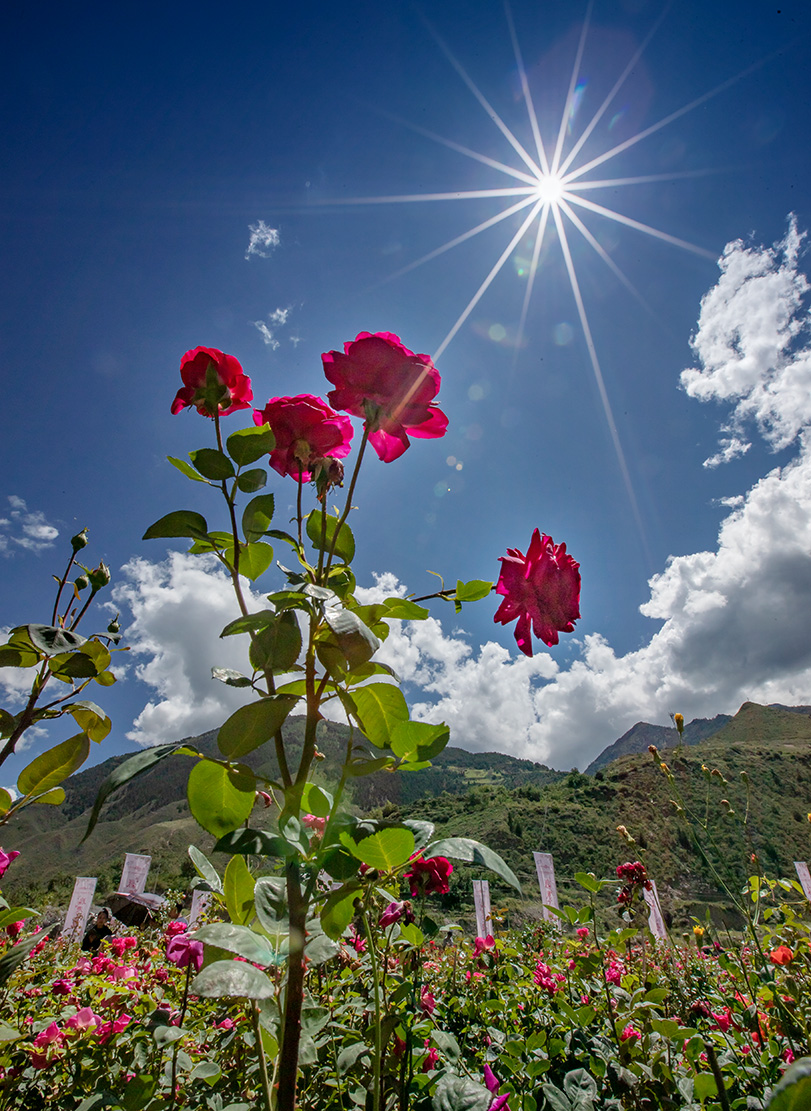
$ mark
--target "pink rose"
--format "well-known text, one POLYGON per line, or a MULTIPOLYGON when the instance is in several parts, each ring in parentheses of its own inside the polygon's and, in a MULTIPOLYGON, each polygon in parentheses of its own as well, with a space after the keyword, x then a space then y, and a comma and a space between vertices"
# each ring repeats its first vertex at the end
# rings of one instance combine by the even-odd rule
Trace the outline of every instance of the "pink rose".
POLYGON ((84 1007, 66 1020, 65 1027, 83 1033, 96 1027, 102 1023, 102 1019, 92 1011, 91 1007, 84 1007))
POLYGON ((174 920, 169 922, 166 928, 166 935, 168 939, 184 932, 187 930, 187 925, 185 922, 178 920, 174 920))
POLYGON ((436 1007, 436 999, 429 989, 425 986, 423 986, 420 999, 420 1005, 422 1010, 425 1015, 429 1016, 433 1015, 436 1007))
POLYGON ((218 350, 199 347, 187 352, 181 360, 180 371, 184 385, 178 392, 171 406, 172 413, 177 414, 184 408, 194 406, 201 415, 213 418, 218 412, 221 417, 237 410, 249 408, 253 397, 250 380, 244 373, 237 359, 218 350))
POLYGON ((166 949, 166 957, 169 962, 181 968, 191 965, 195 971, 199 972, 202 967, 204 956, 203 943, 193 940, 185 934, 179 934, 169 939, 166 949))
POLYGON ((73 983, 63 977, 52 983, 51 988, 53 994, 57 996, 63 996, 70 995, 74 989, 73 983))
POLYGON ((307 394, 294 397, 280 397, 269 400, 265 408, 254 412, 254 420, 257 425, 268 424, 274 433, 276 444, 270 455, 270 465, 281 475, 298 479, 300 471, 303 482, 309 482, 315 470, 324 459, 342 459, 350 452, 353 429, 350 419, 335 412, 320 398, 307 394))
POLYGON ((323 835, 327 822, 327 817, 320 817, 310 814, 305 814, 301 820, 303 825, 313 833, 319 836, 323 835))
POLYGON ((399 457, 410 445, 408 435, 424 438, 437 438, 444 435, 448 424, 447 416, 432 402, 440 387, 440 376, 429 356, 412 352, 403 345, 397 336, 386 332, 376 333, 360 332, 355 340, 344 344, 344 353, 333 351, 322 355, 325 376, 336 388, 327 394, 332 407, 365 419, 369 432, 369 441, 382 461, 389 462, 399 457))
POLYGON ((427 859, 417 856, 411 860, 409 870, 404 874, 404 878, 410 882, 411 897, 415 897, 422 891, 427 894, 434 893, 444 894, 449 891, 449 878, 453 870, 453 866, 445 857, 435 857, 427 859))
POLYGON ((0 878, 3 876, 14 859, 20 855, 19 851, 12 851, 8 853, 4 852, 0 847, 0 878))
POLYGON ((505 624, 517 619, 515 638, 520 650, 530 658, 533 654, 530 630, 549 647, 559 642, 558 632, 572 632, 579 616, 580 579, 579 566, 566 552, 566 544, 555 545, 551 538, 535 529, 526 557, 518 549, 509 549, 506 557, 500 557, 502 569, 495 591, 505 597, 494 616, 494 621, 505 624))

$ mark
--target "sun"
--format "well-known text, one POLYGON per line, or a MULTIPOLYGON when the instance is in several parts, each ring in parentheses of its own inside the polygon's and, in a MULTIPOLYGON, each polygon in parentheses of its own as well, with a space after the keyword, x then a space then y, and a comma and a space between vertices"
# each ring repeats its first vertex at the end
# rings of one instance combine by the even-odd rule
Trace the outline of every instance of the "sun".
POLYGON ((566 187, 565 178, 558 174, 549 173, 541 175, 535 188, 535 197, 546 205, 557 206, 564 198, 566 187))

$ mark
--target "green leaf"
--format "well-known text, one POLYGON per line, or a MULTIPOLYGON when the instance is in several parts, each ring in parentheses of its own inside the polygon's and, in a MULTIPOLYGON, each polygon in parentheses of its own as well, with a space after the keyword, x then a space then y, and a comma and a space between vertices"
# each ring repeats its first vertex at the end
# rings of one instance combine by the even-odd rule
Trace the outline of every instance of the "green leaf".
POLYGON ((110 795, 131 780, 149 770, 162 760, 176 752, 182 745, 174 743, 168 745, 156 746, 138 753, 117 767, 104 781, 99 789, 87 828, 81 843, 87 839, 95 827, 103 804, 110 795))
POLYGON ((33 651, 27 651, 22 648, 5 645, 0 646, 0 667, 15 667, 26 668, 35 665, 40 659, 39 655, 33 651))
POLYGON ((301 802, 302 810, 317 817, 328 817, 335 802, 333 796, 326 790, 311 782, 306 782, 302 791, 301 802))
MULTIPOLYGON (((717 1086, 714 1078, 711 1073, 696 1073, 693 1078, 694 1088, 694 1095, 703 1103, 707 1098, 717 1096, 717 1086)), ((798 1106, 793 1101, 790 1105, 793 1109, 798 1106)), ((769 1108, 775 1105, 770 1101, 769 1108)), ((805 1106, 811 1106, 810 1103, 805 1106)))
POLYGON ((100 673, 92 658, 77 651, 62 653, 51 657, 48 662, 49 669, 57 679, 69 682, 74 679, 91 678, 100 673))
POLYGON ((262 456, 270 453, 275 446, 275 436, 268 425, 262 425, 237 430, 226 439, 226 449, 231 457, 240 467, 256 461, 262 456))
POLYGON ((422 930, 414 923, 402 923, 400 927, 400 936, 413 947, 417 949, 421 948, 425 940, 425 936, 422 930))
POLYGON ((252 493, 264 487, 267 482, 267 473, 262 469, 251 469, 240 474, 237 478, 237 486, 240 491, 247 493, 252 493))
POLYGON ((325 903, 320 918, 322 927, 327 936, 335 940, 339 939, 345 932, 355 913, 354 904, 356 899, 361 892, 361 885, 355 880, 350 880, 335 891, 330 894, 325 903))
POLYGON ((598 879, 593 873, 576 872, 574 878, 579 884, 591 893, 596 893, 600 891, 602 887, 612 881, 602 880, 598 879))
POLYGON ((201 1079, 212 1087, 220 1078, 222 1074, 222 1070, 216 1062, 203 1060, 198 1063, 189 1075, 189 1081, 201 1079))
POLYGON ((31 624, 26 627, 29 638, 34 648, 48 656, 66 652, 72 652, 79 648, 86 643, 85 638, 69 630, 58 627, 36 624, 31 624))
POLYGON ((386 612, 385 617, 388 619, 411 620, 426 620, 429 616, 429 610, 407 599, 395 598, 390 598, 385 601, 386 612))
POLYGON ((33 917, 39 917, 39 912, 32 908, 21 906, 17 906, 6 909, 0 913, 0 929, 3 929, 12 924, 33 917))
POLYGON ((283 857, 293 855, 294 850, 287 840, 279 836, 270 834, 266 831, 252 828, 243 828, 227 834, 220 838, 213 847, 213 851, 234 854, 276 857, 283 857))
POLYGON ((340 605, 329 605, 324 610, 325 621, 332 632, 341 651, 351 667, 365 664, 374 654, 380 646, 380 641, 368 627, 356 614, 340 605))
POLYGON ((433 1111, 487 1111, 493 1098, 489 1090, 484 1086, 465 1076, 461 1076, 451 1071, 447 1071, 439 1078, 433 1098, 433 1111))
POLYGON ((6 814, 13 804, 13 800, 8 790, 4 788, 0 788, 0 816, 6 814))
POLYGON ((272 520, 274 512, 274 494, 259 495, 251 500, 246 506, 242 516, 242 527, 245 540, 249 543, 260 540, 266 533, 272 520))
POLYGON ((452 1034, 435 1028, 431 1033, 431 1039, 444 1056, 453 1061, 459 1060, 461 1056, 461 1049, 456 1038, 452 1034))
POLYGON ((235 670, 226 668, 216 667, 211 667, 211 673, 213 678, 230 686, 242 688, 251 686, 251 680, 235 670))
POLYGON ((254 880, 242 855, 233 855, 226 868, 223 881, 223 889, 228 913, 233 923, 243 925, 249 922, 254 913, 254 880))
POLYGON ((32 803, 41 804, 60 805, 64 802, 66 795, 63 787, 55 787, 40 795, 32 799, 32 803))
POLYGON ((210 889, 217 893, 222 893, 223 889, 222 882, 216 870, 204 854, 198 849, 192 845, 188 847, 188 854, 195 868, 199 875, 207 884, 210 889))
POLYGON ((58 785, 84 763, 90 751, 90 741, 86 733, 79 733, 39 755, 20 773, 17 782, 17 789, 21 795, 26 796, 43 793, 58 785))
POLYGON ((191 813, 201 826, 216 837, 220 837, 241 825, 249 817, 255 798, 255 775, 244 766, 228 767, 203 758, 191 770, 187 786, 187 796, 191 813))
POLYGON ((387 827, 357 842, 349 833, 342 833, 340 838, 341 842, 353 856, 369 867, 389 872, 407 862, 414 852, 415 846, 415 838, 411 830, 403 827, 387 827))
POLYGON ((494 583, 482 580, 471 580, 467 582, 457 581, 455 600, 461 602, 471 602, 487 597, 492 590, 494 583))
POLYGON ((442 839, 429 845, 424 854, 426 859, 439 856, 443 856, 469 863, 478 863, 492 870, 521 892, 521 886, 516 876, 503 859, 495 852, 479 842, 468 838, 451 837, 442 839))
POLYGON ((276 615, 271 610, 263 610, 252 614, 245 615, 235 619, 225 626, 220 635, 221 639, 228 636, 249 632, 254 632, 272 625, 276 619, 276 615))
POLYGON ((435 725, 407 720, 396 724, 391 733, 390 747, 395 754, 403 759, 429 760, 443 751, 449 740, 449 729, 445 724, 435 725))
POLYGON ((193 511, 183 510, 167 514, 148 528, 142 539, 165 538, 179 538, 206 539, 208 528, 205 518, 200 514, 193 511))
POLYGON ((287 928, 286 917, 287 913, 286 902, 286 882, 283 876, 268 876, 257 879, 254 890, 254 895, 256 914, 263 929, 268 933, 278 935, 280 927, 287 928))
POLYGON ((205 998, 237 998, 260 999, 269 998, 275 994, 275 988, 266 975, 244 961, 216 961, 202 970, 190 984, 190 993, 205 998))
POLYGON ((89 736, 92 741, 99 742, 109 734, 112 724, 110 719, 98 705, 88 699, 71 703, 66 710, 74 719, 78 726, 89 736))
POLYGON ((235 472, 232 463, 224 453, 212 448, 203 448, 189 453, 193 466, 204 478, 214 481, 221 481, 234 477, 235 472))
POLYGON ((126 1084, 121 1095, 121 1105, 124 1111, 141 1111, 146 1108, 156 1091, 158 1081, 156 1077, 148 1073, 134 1075, 126 1084))
POLYGON ((269 670, 276 674, 288 672, 296 662, 301 651, 302 643, 301 631, 295 613, 291 610, 286 610, 272 618, 272 622, 264 626, 253 639, 249 651, 251 665, 258 671, 269 670))
POLYGON ((217 740, 220 751, 229 759, 244 756, 272 738, 281 727, 286 718, 298 701, 295 696, 285 695, 273 695, 249 704, 235 711, 220 728, 217 740))
POLYGON ((352 698, 357 708, 357 716, 364 734, 372 744, 379 748, 389 747, 392 729, 398 722, 407 721, 409 717, 408 708, 401 690, 395 684, 381 683, 373 683, 352 691, 352 698))
POLYGON ((773 1091, 771 1098, 767 1106, 767 1111, 811 1111, 811 1057, 806 1056, 798 1059, 790 1065, 773 1091))
POLYGON ((23 1034, 11 1026, 4 1022, 0 1021, 0 1042, 8 1042, 16 1040, 22 1037, 23 1034))
POLYGON ((372 774, 385 768, 394 767, 395 761, 389 757, 382 757, 380 758, 368 760, 356 759, 351 762, 348 768, 348 775, 355 777, 360 777, 365 775, 372 774))
MULTIPOLYGON (((339 518, 330 514, 326 514, 325 541, 322 546, 322 529, 324 514, 322 510, 316 509, 308 515, 306 526, 307 535, 317 550, 330 551, 338 526, 339 518)), ((354 537, 348 525, 344 522, 338 531, 334 549, 334 553, 343 563, 351 563, 355 553, 355 544, 354 537)))
POLYGON ((252 582, 261 576, 271 564, 273 557, 273 549, 269 544, 261 542, 254 542, 240 547, 239 556, 239 573, 252 582))
POLYGON ((5 985, 13 973, 22 963, 36 944, 43 940, 47 936, 43 933, 38 933, 18 942, 0 957, 0 987, 5 985))
POLYGON ((199 482, 206 481, 189 463, 184 460, 169 456, 168 461, 189 479, 199 482))

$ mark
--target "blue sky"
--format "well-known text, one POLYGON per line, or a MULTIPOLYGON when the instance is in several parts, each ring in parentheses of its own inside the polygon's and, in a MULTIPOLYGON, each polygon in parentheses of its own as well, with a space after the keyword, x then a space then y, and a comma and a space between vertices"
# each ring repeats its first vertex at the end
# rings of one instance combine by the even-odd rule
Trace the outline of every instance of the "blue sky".
MULTIPOLYGON (((254 382, 255 398, 326 390, 319 356, 363 330, 395 332, 413 351, 436 353, 449 429, 444 440, 418 441, 393 465, 370 460, 356 493, 357 580, 425 594, 432 576, 495 579, 506 547, 526 548, 535 526, 566 543, 583 571, 582 620, 558 648, 520 659, 510 628, 493 625, 491 600, 392 638, 387 648, 418 716, 450 723, 453 743, 580 767, 637 720, 733 712, 744 698, 811 703, 811 663, 806 642, 811 603, 806 444, 806 230, 809 224, 809 13, 803 4, 657 2, 513 3, 512 18, 543 140, 553 152, 579 46, 583 49, 562 149, 565 158, 643 43, 647 44, 589 136, 574 167, 647 132, 581 180, 651 178, 580 195, 698 248, 692 251, 575 206, 614 269, 561 217, 617 434, 613 439, 552 216, 518 344, 536 223, 521 238, 446 347, 446 338, 521 225, 527 208, 399 277, 397 273, 516 202, 514 197, 355 205, 357 198, 473 192, 523 184, 458 147, 526 172, 528 166, 485 110, 481 97, 526 151, 536 153, 508 21, 502 4, 378 5, 350 1, 341 5, 223 7, 211 4, 84 6, 48 14, 20 7, 11 17, 0 107, 7 171, 0 189, 4 267, 0 330, 6 396, 1 447, 6 483, 0 514, 4 627, 47 618, 49 582, 72 532, 89 526, 92 556, 112 566, 130 652, 120 684, 98 695, 115 722, 100 756, 214 727, 235 703, 206 677, 229 651, 216 637, 231 611, 218 577, 140 536, 154 519, 183 505, 215 516, 212 504, 169 468, 164 459, 207 444, 211 426, 193 413, 170 416, 181 354, 200 344, 237 356, 254 382), (795 213, 799 238, 776 252, 795 213), (726 445, 729 462, 705 466, 726 445)), ((293 483, 276 483, 280 517, 292 505, 293 483)), ((4 672, 8 706, 20 693, 16 677, 4 672)))

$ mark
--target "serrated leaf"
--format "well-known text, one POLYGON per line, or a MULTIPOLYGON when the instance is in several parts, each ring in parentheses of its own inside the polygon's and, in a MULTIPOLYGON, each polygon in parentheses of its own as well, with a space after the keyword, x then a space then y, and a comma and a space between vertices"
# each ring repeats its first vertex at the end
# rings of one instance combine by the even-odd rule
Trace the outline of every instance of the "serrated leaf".
POLYGON ((355 880, 351 880, 329 895, 325 903, 320 916, 321 925, 326 935, 334 940, 339 939, 345 932, 354 915, 354 901, 362 891, 361 885, 355 880))
POLYGON ((31 624, 26 627, 31 644, 39 651, 49 656, 65 652, 72 652, 79 648, 86 643, 86 639, 78 634, 67 629, 39 624, 31 624))
POLYGON ((487 1111, 492 1101, 492 1095, 486 1087, 465 1076, 461 1076, 451 1071, 447 1071, 439 1078, 433 1097, 433 1111, 487 1111))
POLYGON ((5 985, 13 973, 22 963, 36 944, 43 940, 46 935, 41 932, 19 941, 0 957, 0 987, 5 985))
POLYGON ((429 760, 444 750, 450 738, 449 729, 445 724, 436 725, 408 720, 396 723, 391 732, 390 747, 395 754, 403 759, 429 760))
POLYGON ((240 491, 247 493, 252 493, 264 487, 267 482, 267 473, 262 469, 251 469, 240 474, 237 478, 237 486, 240 491))
POLYGON ((206 539, 208 530, 207 522, 201 514, 187 510, 181 510, 167 514, 148 528, 142 539, 165 538, 179 538, 206 539))
POLYGON ((264 574, 272 562, 273 556, 273 549, 270 545, 263 542, 253 542, 246 545, 241 546, 239 552, 239 574, 253 582, 264 574))
POLYGON ((357 709, 357 714, 363 733, 373 745, 379 748, 388 747, 393 728, 399 722, 408 720, 409 716, 408 708, 402 693, 397 685, 384 683, 375 683, 353 690, 352 698, 357 709))
POLYGON ((447 857, 469 863, 479 863, 499 875, 521 893, 521 886, 516 876, 503 859, 495 852, 488 847, 472 839, 455 837, 442 839, 429 845, 423 854, 426 859, 439 856, 447 857))
POLYGON ((184 460, 169 456, 168 461, 189 479, 199 482, 204 482, 205 480, 189 463, 184 460))
POLYGON ((494 585, 491 581, 477 580, 471 580, 467 582, 457 581, 455 599, 460 602, 469 602, 479 600, 488 596, 492 590, 494 585))
POLYGON ((231 461, 224 453, 212 448, 203 448, 189 453, 193 466, 204 478, 214 481, 222 481, 234 477, 235 472, 231 461))
POLYGON ((36 757, 20 774, 17 781, 17 789, 21 795, 26 796, 43 793, 58 785, 84 763, 90 751, 90 741, 86 733, 79 733, 36 757))
POLYGON ((218 746, 223 755, 230 759, 243 756, 252 751, 273 737, 280 728, 298 700, 295 696, 285 695, 272 695, 242 707, 229 717, 220 729, 217 740, 218 746))
POLYGON ((240 429, 229 435, 226 441, 226 448, 230 456, 240 467, 256 461, 262 456, 270 453, 275 446, 275 437, 269 425, 263 425, 240 429))
POLYGON ((260 540, 266 533, 272 520, 274 512, 274 495, 270 493, 257 496, 248 503, 242 515, 242 527, 245 540, 249 543, 260 540))
POLYGON ((340 841, 350 853, 367 866, 387 872, 392 871, 408 861, 415 849, 415 840, 413 832, 409 829, 401 827, 388 827, 360 840, 355 840, 350 834, 345 832, 340 835, 340 841))
POLYGON ((210 760, 202 759, 191 769, 187 786, 187 797, 192 815, 204 829, 216 837, 220 837, 241 825, 248 817, 253 807, 255 796, 256 778, 250 770, 241 766, 229 768, 210 760))

